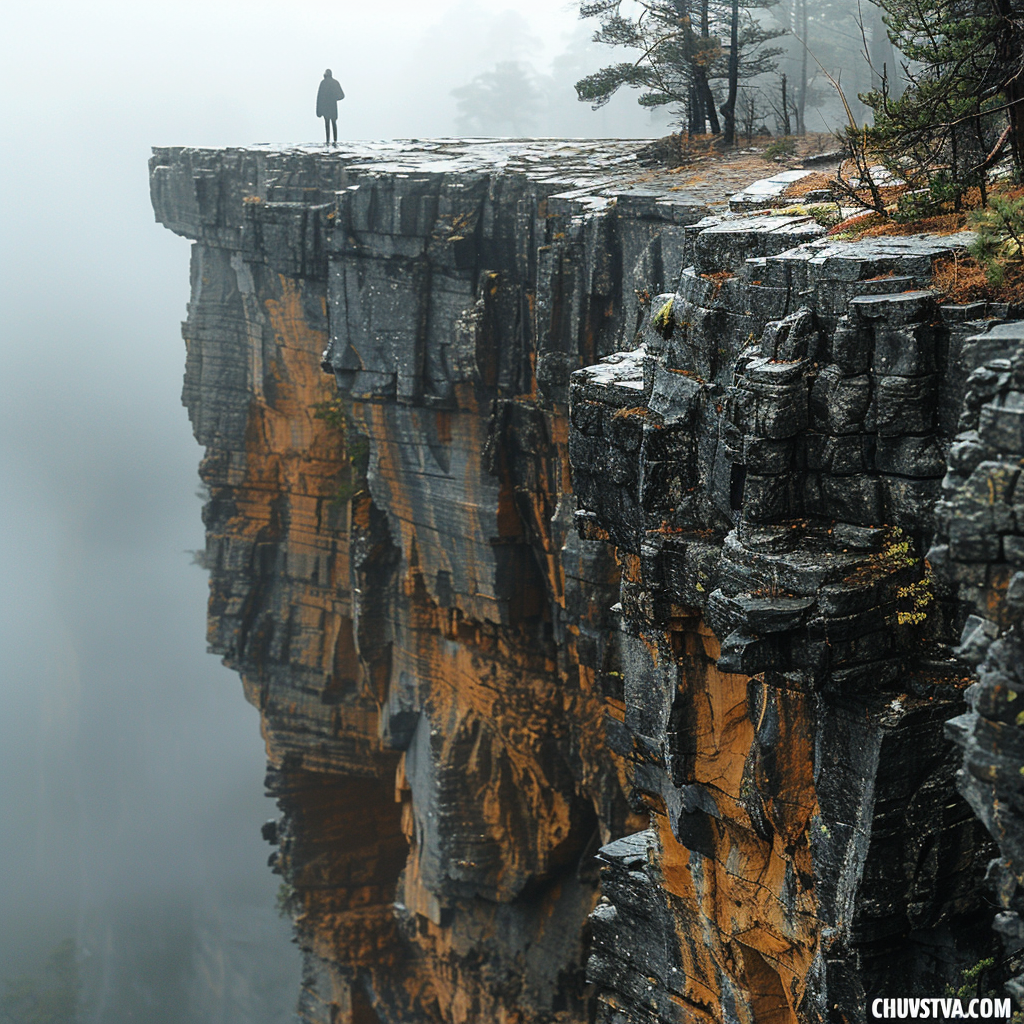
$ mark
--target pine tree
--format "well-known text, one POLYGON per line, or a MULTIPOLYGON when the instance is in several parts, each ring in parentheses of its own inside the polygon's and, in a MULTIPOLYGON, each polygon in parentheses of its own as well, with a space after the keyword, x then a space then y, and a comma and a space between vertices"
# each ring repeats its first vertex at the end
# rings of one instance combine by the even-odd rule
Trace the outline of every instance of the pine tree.
POLYGON ((77 948, 73 940, 67 939, 52 949, 45 964, 45 975, 41 978, 26 976, 4 980, 4 992, 0 999, 0 1009, 11 1024, 74 1024, 79 1019, 81 982, 77 948))
POLYGON ((971 218, 971 226, 978 235, 969 252, 985 267, 989 284, 998 287, 1004 284, 1007 270, 1011 265, 1019 266, 1024 258, 1024 198, 1010 198, 994 194, 985 208, 974 212, 971 218))
POLYGON ((735 142, 736 100, 740 80, 773 70, 780 49, 764 45, 783 33, 781 29, 770 29, 761 24, 754 12, 772 6, 773 0, 639 0, 640 13, 635 20, 622 14, 622 0, 581 0, 580 17, 600 19, 595 41, 640 51, 638 60, 610 65, 576 83, 578 97, 600 108, 623 85, 643 90, 637 102, 646 107, 669 106, 690 133, 720 132, 714 87, 724 79, 728 94, 721 108, 725 143, 735 142))
POLYGON ((501 131, 519 137, 525 136, 532 130, 543 107, 543 97, 531 65, 522 61, 501 61, 489 70, 478 75, 468 83, 453 90, 451 94, 456 100, 458 113, 456 122, 459 130, 469 134, 489 135, 501 131))
POLYGON ((816 108, 826 127, 832 127, 820 109, 835 99, 835 92, 824 73, 825 69, 841 84, 848 98, 879 87, 881 79, 871 73, 871 66, 891 72, 897 67, 893 50, 879 10, 869 3, 861 5, 851 0, 781 0, 771 15, 789 34, 782 40, 786 51, 779 60, 779 68, 786 73, 789 88, 792 134, 806 134, 808 117, 813 118, 816 108), (864 59, 864 49, 870 50, 870 66, 864 59))
POLYGON ((1021 0, 874 0, 883 9, 892 42, 904 54, 903 76, 909 86, 898 99, 893 99, 887 81, 861 99, 874 110, 875 126, 867 130, 867 141, 882 153, 890 167, 916 184, 929 187, 935 200, 950 201, 958 208, 963 195, 971 186, 986 189, 987 173, 1009 146, 1018 177, 1024 156, 1024 4, 1021 0))

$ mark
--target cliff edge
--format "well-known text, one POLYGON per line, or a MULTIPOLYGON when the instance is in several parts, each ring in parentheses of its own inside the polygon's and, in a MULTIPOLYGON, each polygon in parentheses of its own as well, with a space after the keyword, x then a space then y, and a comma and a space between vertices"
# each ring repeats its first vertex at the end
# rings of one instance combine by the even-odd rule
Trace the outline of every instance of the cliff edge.
MULTIPOLYGON (((259 709, 281 819, 264 829, 306 962, 299 1005, 303 1021, 468 1024, 863 1021, 875 995, 937 994, 992 951, 991 838, 957 790, 958 737, 969 759, 959 784, 1001 843, 1016 827, 1015 721, 1005 715, 1018 605, 1024 609, 1024 503, 1016 488, 1024 444, 1024 329, 1004 306, 943 306, 929 286, 934 262, 962 249, 964 236, 832 241, 809 215, 730 216, 704 194, 678 190, 670 173, 639 168, 629 142, 443 140, 320 148, 156 149, 149 168, 156 219, 194 241, 184 400, 204 454, 210 646, 241 674, 247 698, 259 709), (963 696, 983 658, 1003 703, 963 696), (1004 746, 998 780, 984 758, 1004 746)), ((1015 874, 1005 849, 1002 864, 1003 933, 1014 933, 1015 874)))

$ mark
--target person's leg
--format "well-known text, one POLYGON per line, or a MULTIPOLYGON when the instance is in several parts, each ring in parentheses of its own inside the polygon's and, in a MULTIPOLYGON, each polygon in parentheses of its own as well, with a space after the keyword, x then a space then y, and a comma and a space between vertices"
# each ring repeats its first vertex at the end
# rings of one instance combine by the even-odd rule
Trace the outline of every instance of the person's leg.
POLYGON ((336 119, 331 119, 331 126, 333 133, 333 140, 336 144, 337 140, 337 123, 336 119))
POLYGON ((325 114, 324 118, 325 124, 325 145, 330 143, 330 120, 325 114))

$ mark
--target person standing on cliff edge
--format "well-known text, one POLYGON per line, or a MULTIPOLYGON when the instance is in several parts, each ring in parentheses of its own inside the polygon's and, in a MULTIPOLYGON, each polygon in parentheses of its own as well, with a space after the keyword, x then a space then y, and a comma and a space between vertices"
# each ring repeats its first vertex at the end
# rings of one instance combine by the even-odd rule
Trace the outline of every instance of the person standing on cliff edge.
POLYGON ((320 82, 317 98, 316 112, 318 117, 323 117, 325 121, 325 144, 331 144, 331 132, 333 127, 333 142, 337 144, 337 133, 338 101, 344 99, 344 93, 339 82, 332 77, 332 73, 329 69, 324 72, 323 80, 320 82))

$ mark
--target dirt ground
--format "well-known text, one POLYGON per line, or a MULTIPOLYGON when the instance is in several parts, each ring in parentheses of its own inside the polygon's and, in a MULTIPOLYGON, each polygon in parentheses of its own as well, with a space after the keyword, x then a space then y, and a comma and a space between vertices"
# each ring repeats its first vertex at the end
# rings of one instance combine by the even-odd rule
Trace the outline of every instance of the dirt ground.
POLYGON ((682 153, 684 162, 677 167, 663 166, 650 171, 651 180, 671 179, 671 190, 687 191, 714 208, 725 205, 731 196, 756 180, 769 177, 782 171, 803 168, 829 173, 838 166, 839 159, 827 160, 820 159, 839 148, 835 137, 825 134, 812 134, 797 141, 797 151, 794 155, 775 159, 768 158, 764 152, 774 140, 770 138, 754 138, 749 146, 741 144, 737 149, 724 153, 717 149, 710 137, 694 140, 682 153))

